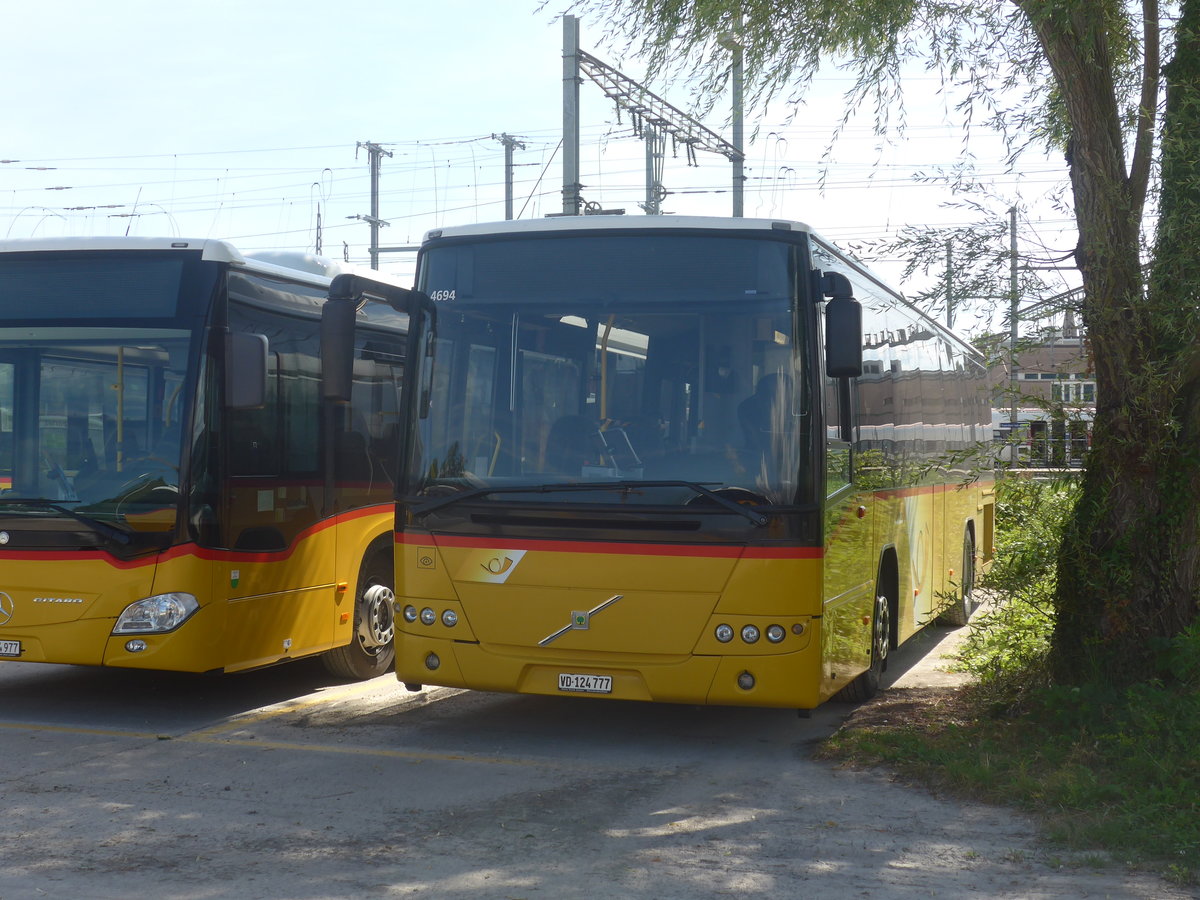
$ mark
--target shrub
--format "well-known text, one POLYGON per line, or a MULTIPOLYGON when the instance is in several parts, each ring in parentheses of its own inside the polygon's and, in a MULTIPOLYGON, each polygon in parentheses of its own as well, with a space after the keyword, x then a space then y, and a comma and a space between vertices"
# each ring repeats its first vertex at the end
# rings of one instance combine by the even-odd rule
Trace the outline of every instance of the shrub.
POLYGON ((1047 684, 1046 661, 1054 624, 1054 601, 1058 548, 1078 495, 1078 484, 1068 477, 1057 480, 1006 479, 997 484, 997 520, 996 553, 990 568, 980 579, 978 585, 985 598, 990 598, 972 620, 972 626, 961 657, 961 666, 994 692, 1016 700, 1030 689, 1047 684))

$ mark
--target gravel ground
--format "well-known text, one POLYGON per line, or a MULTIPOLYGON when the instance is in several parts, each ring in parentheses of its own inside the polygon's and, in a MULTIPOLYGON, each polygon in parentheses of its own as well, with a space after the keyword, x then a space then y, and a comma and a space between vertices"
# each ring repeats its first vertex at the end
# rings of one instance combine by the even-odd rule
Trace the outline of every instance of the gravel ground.
MULTIPOLYGON (((66 670, 51 677, 7 681, 0 665, 0 789, 6 813, 0 820, 0 900, 111 900, 142 896, 156 900, 386 898, 695 900, 699 898, 1014 898, 1176 900, 1194 893, 1092 856, 1071 858, 1045 845, 1032 822, 1007 810, 951 801, 894 781, 883 771, 850 771, 813 758, 814 749, 846 720, 847 708, 831 704, 804 720, 783 711, 706 709, 434 690, 410 695, 388 677, 361 685, 316 684, 286 694, 276 672, 233 684, 208 681, 204 698, 184 680, 147 681, 66 670), (216 715, 255 683, 285 699, 216 715), (130 709, 140 709, 144 728, 132 728, 130 709)), ((949 689, 956 682, 940 659, 953 632, 938 632, 907 652, 917 661, 895 665, 895 693, 949 689)))

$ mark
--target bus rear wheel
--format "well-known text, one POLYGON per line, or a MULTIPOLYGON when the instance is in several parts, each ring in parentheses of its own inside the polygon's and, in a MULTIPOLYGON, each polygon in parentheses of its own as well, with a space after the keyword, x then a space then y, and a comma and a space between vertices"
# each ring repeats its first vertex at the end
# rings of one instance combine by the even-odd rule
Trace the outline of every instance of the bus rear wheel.
POLYGON ((973 535, 969 529, 964 532, 963 549, 963 560, 958 593, 951 598, 950 605, 940 613, 938 619, 940 623, 952 626, 962 626, 967 624, 976 607, 975 586, 975 551, 973 535))
POLYGON ((390 559, 378 554, 364 564, 355 599, 353 636, 349 644, 328 651, 322 658, 327 670, 338 677, 356 680, 370 679, 390 671, 394 658, 394 608, 393 573, 390 559))

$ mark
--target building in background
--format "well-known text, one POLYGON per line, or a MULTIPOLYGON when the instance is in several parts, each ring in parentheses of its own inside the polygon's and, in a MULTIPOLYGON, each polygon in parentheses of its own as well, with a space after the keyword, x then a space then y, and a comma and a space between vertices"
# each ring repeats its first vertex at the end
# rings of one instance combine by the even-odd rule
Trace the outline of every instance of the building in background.
POLYGON ((1050 467, 1077 467, 1082 465, 1088 451, 1096 404, 1096 383, 1087 341, 1076 323, 1073 310, 1065 309, 1060 325, 1017 339, 1015 352, 1011 352, 1007 336, 996 344, 998 352, 990 370, 995 440, 1005 445, 1000 457, 1011 466, 1050 467))

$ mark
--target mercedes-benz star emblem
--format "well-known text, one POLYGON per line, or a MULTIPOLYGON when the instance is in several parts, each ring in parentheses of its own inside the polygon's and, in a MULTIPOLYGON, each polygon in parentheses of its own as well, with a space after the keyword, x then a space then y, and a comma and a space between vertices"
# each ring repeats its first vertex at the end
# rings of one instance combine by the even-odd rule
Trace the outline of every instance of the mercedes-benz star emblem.
POLYGON ((7 624, 12 618, 14 611, 14 604, 12 599, 6 592, 0 592, 0 625, 7 624))
POLYGON ((7 545, 11 539, 9 532, 5 531, 0 531, 0 545, 7 545))

